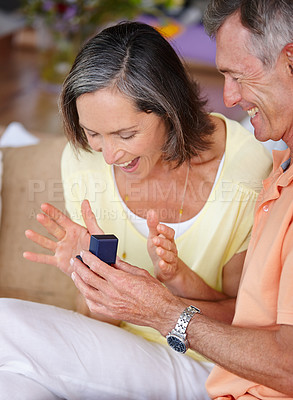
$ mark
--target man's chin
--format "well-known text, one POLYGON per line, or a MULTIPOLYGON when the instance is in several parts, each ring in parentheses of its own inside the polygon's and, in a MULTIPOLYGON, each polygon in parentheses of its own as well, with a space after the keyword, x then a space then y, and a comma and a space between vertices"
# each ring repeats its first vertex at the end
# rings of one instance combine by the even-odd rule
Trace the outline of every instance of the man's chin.
POLYGON ((270 139, 267 136, 256 130, 254 130, 254 135, 257 140, 261 142, 265 142, 270 139))
POLYGON ((264 129, 263 128, 262 123, 261 125, 260 116, 258 112, 254 117, 250 119, 251 125, 253 126, 254 130, 254 135, 256 139, 262 142, 264 142, 268 140, 269 139, 267 136, 268 132, 264 129))

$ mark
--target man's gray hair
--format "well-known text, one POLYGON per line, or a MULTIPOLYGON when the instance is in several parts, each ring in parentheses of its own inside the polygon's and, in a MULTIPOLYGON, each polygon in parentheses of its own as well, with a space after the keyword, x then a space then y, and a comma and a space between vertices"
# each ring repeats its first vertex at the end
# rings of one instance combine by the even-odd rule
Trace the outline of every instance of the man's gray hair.
POLYGON ((263 62, 264 65, 270 68, 275 64, 283 48, 289 43, 293 43, 293 0, 211 0, 206 9, 204 16, 204 25, 207 32, 211 37, 215 37, 219 29, 223 24, 227 18, 234 14, 239 13, 240 19, 242 24, 251 34, 250 51, 263 62))

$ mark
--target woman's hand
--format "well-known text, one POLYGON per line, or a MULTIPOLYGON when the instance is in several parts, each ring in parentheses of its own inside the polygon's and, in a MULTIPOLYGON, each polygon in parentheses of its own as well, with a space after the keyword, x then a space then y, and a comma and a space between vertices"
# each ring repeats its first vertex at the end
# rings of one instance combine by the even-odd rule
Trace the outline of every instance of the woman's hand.
POLYGON ((158 216, 154 210, 150 210, 147 215, 147 221, 149 229, 148 244, 148 251, 153 263, 155 276, 175 295, 185 298, 201 300, 216 301, 226 299, 227 295, 217 291, 208 286, 198 274, 191 269, 178 257, 178 253, 174 238, 175 233, 173 229, 163 224, 159 224, 158 216))
POLYGON ((52 240, 31 230, 25 232, 26 237, 46 249, 52 251, 55 255, 50 255, 27 252, 23 254, 24 258, 36 262, 49 264, 57 267, 65 273, 70 276, 72 272, 72 268, 70 265, 70 259, 76 257, 82 249, 89 249, 90 237, 93 234, 103 234, 103 232, 97 224, 95 216, 92 211, 88 201, 84 200, 81 207, 82 215, 87 228, 75 223, 58 209, 51 205, 46 203, 41 205, 43 213, 37 215, 37 219, 44 227, 56 240, 52 240))
POLYGON ((158 216, 154 210, 150 210, 147 215, 147 222, 149 229, 149 233, 147 245, 149 254, 152 260, 154 267, 154 273, 158 280, 166 284, 174 279, 179 273, 178 253, 174 238, 175 233, 173 229, 163 224, 159 224, 158 216))

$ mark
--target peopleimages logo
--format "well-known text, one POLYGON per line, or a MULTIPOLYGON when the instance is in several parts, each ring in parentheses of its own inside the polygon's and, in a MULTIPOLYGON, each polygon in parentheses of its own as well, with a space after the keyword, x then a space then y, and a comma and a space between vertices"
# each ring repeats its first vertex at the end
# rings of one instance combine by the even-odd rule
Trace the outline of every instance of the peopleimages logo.
MULTIPOLYGON (((194 182, 190 181, 187 186, 188 196, 194 202, 210 202, 219 201, 223 202, 236 201, 247 201, 262 189, 259 182, 245 182, 224 181, 222 180, 213 187, 213 182, 205 181, 198 185, 194 182)), ((150 202, 154 203, 158 202, 179 201, 182 199, 182 186, 173 181, 163 186, 156 182, 139 183, 136 179, 126 183, 126 192, 128 196, 132 201, 141 202, 150 202)), ((91 182, 90 184, 80 181, 65 186, 67 201, 82 201, 87 198, 90 202, 98 201, 100 196, 107 191, 111 189, 110 197, 115 201, 120 201, 119 197, 113 185, 105 181, 91 182)), ((27 200, 30 202, 38 201, 38 197, 47 202, 63 202, 64 200, 62 180, 51 179, 47 180, 29 180, 27 190, 27 200)))
MULTIPOLYGON (((63 183, 61 179, 54 179, 44 180, 38 179, 36 180, 28 180, 27 196, 27 200, 31 202, 38 200, 38 196, 42 193, 42 199, 44 199, 44 193, 46 196, 46 202, 54 202, 63 201, 64 197, 63 192, 64 192, 63 183)), ((97 200, 97 195, 101 194, 107 190, 107 182, 96 182, 88 188, 85 183, 75 182, 68 187, 68 184, 66 188, 67 197, 68 201, 77 201, 77 194, 78 196, 78 200, 82 201, 83 199, 88 198, 88 200, 93 201, 97 200)))
POLYGON ((45 193, 48 202, 54 202, 63 201, 64 197, 63 192, 62 180, 51 179, 47 180, 43 180, 37 179, 39 180, 29 180, 28 183, 27 198, 29 202, 37 201, 38 195, 42 193, 42 198, 44 199, 43 193, 45 193))

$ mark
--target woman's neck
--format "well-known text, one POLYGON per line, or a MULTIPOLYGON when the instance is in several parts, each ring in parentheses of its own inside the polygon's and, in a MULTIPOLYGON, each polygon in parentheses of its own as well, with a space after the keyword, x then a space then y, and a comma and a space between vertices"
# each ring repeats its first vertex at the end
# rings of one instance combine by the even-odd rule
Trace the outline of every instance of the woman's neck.
POLYGON ((131 211, 144 219, 149 209, 155 209, 158 213, 162 222, 173 222, 185 221, 196 215, 204 206, 209 196, 215 181, 221 160, 225 151, 225 125, 223 121, 216 117, 212 117, 216 127, 213 137, 213 141, 210 149, 193 158, 190 163, 190 171, 188 162, 183 163, 180 167, 174 169, 174 163, 168 163, 160 159, 146 177, 142 179, 132 179, 114 167, 114 174, 118 190, 121 197, 131 211))

